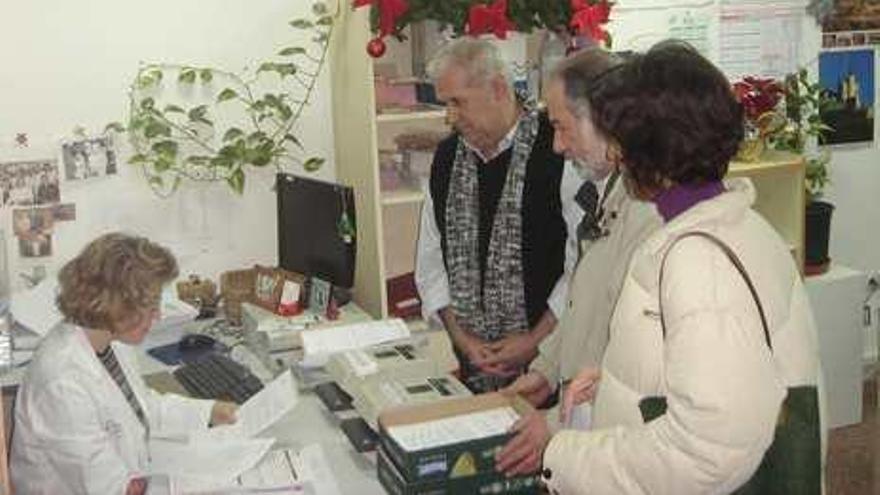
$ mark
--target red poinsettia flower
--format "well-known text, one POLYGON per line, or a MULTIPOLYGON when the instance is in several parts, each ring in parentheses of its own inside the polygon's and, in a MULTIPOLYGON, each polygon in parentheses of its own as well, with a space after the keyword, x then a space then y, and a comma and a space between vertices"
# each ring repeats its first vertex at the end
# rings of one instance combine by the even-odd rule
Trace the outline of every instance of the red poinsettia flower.
POLYGON ((368 5, 372 5, 379 9, 379 30, 381 37, 395 33, 397 20, 408 11, 409 6, 406 0, 354 0, 353 4, 354 8, 358 8, 368 5))
POLYGON ((508 31, 514 30, 517 26, 507 17, 507 0, 497 0, 493 3, 488 5, 484 4, 476 4, 470 8, 467 26, 467 34, 475 36, 488 33, 493 33, 497 37, 501 39, 506 39, 508 31))
POLYGON ((780 83, 770 78, 758 78, 749 76, 733 84, 733 92, 737 99, 743 106, 747 119, 753 122, 766 113, 775 109, 779 103, 784 94, 784 89, 780 83))
POLYGON ((611 7, 610 3, 606 0, 602 0, 591 4, 589 0, 571 0, 572 15, 569 26, 578 34, 587 36, 598 42, 605 42, 608 38, 608 32, 602 27, 609 22, 611 7))

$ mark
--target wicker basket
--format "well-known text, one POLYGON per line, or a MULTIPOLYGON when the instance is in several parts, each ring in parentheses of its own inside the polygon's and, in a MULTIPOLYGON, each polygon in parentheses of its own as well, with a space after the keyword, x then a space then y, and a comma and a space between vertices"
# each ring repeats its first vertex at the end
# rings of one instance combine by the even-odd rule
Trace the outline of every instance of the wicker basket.
POLYGON ((223 301, 226 318, 230 321, 236 324, 241 324, 241 302, 251 302, 253 298, 256 275, 256 270, 252 268, 250 269, 228 271, 223 273, 220 278, 221 292, 221 297, 223 301))
POLYGON ((215 283, 209 279, 205 279, 195 275, 190 275, 188 279, 176 283, 177 295, 179 299, 199 309, 204 306, 214 306, 217 302, 217 288, 215 283))

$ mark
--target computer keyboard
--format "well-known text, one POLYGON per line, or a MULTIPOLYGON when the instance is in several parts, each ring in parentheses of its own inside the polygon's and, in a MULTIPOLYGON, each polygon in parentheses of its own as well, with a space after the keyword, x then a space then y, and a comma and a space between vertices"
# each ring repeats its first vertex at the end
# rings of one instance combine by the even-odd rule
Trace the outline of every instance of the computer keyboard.
POLYGON ((207 399, 226 400, 241 404, 263 388, 262 381, 247 368, 226 355, 212 353, 179 367, 172 373, 179 383, 194 397, 207 399))

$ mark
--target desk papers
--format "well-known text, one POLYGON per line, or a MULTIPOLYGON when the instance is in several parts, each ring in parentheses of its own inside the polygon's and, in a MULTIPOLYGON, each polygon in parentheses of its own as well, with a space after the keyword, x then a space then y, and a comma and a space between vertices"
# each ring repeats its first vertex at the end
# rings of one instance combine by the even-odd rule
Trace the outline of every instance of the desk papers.
POLYGON ((389 427, 388 435, 396 441, 404 451, 412 452, 470 441, 504 434, 508 432, 513 425, 519 418, 519 414, 512 407, 508 406, 466 414, 453 416, 435 420, 389 427))
POLYGON ((306 493, 314 493, 320 495, 339 495, 340 491, 335 481, 334 476, 323 450, 320 444, 311 444, 298 451, 294 449, 285 449, 272 451, 257 466, 241 475, 237 480, 237 486, 246 489, 260 489, 259 493, 265 493, 269 489, 294 489, 300 487, 306 493))
POLYGON ((243 439, 251 438, 268 428, 294 408, 298 401, 298 392, 290 371, 285 371, 277 377, 270 383, 240 406, 237 413, 237 422, 231 425, 218 426, 204 431, 197 435, 191 440, 195 443, 236 441, 243 439))
POLYGON ((409 329, 401 319, 389 319, 336 326, 324 329, 308 330, 302 331, 301 336, 304 353, 302 364, 305 367, 320 367, 325 365, 330 355, 336 353, 373 346, 397 340, 408 338, 410 334, 409 329))
POLYGON ((150 475, 169 475, 174 486, 180 489, 171 490, 176 493, 180 490, 185 491, 207 487, 217 481, 208 482, 205 480, 222 480, 227 483, 257 464, 265 455, 274 443, 274 439, 258 439, 231 441, 219 443, 203 444, 184 443, 160 439, 150 439, 150 475))

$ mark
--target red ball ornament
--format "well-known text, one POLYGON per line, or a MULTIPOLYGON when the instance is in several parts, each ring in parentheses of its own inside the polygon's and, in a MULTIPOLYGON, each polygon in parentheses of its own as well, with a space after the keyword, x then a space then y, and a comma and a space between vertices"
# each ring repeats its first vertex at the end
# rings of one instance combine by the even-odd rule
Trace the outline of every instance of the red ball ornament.
POLYGON ((374 58, 379 58, 383 56, 386 51, 386 45, 382 38, 374 38, 368 42, 367 47, 367 51, 370 56, 374 58))

